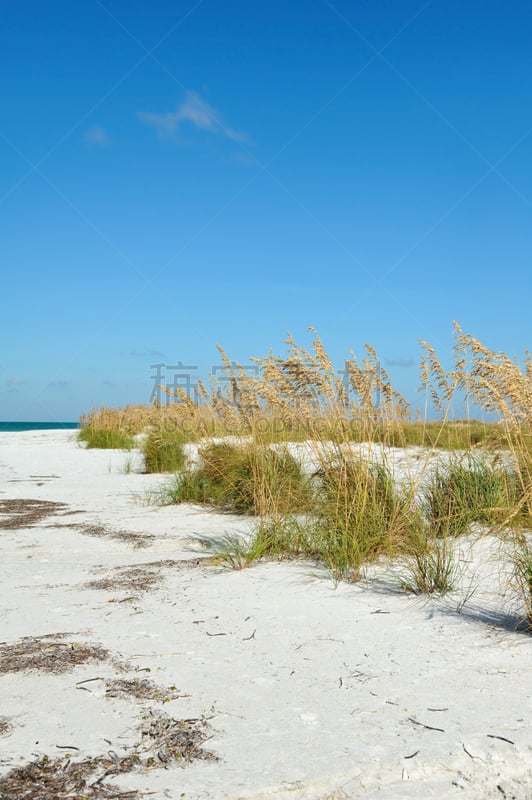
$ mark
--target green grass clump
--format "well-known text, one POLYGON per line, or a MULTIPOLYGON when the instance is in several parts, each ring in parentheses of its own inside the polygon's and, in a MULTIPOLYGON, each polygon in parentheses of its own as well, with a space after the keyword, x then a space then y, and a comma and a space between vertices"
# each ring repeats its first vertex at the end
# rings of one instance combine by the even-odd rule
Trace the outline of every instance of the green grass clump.
POLYGON ((187 437, 182 431, 162 429, 149 431, 142 446, 146 473, 176 472, 184 469, 185 461, 183 446, 187 441, 187 437))
POLYGON ((336 462, 324 463, 320 472, 314 479, 312 498, 305 497, 304 513, 275 512, 261 519, 254 537, 247 542, 232 542, 223 554, 222 560, 229 565, 247 566, 258 558, 282 559, 302 557, 321 562, 329 569, 335 580, 359 580, 363 566, 383 556, 390 556, 409 551, 422 526, 422 519, 408 497, 398 493, 388 470, 383 466, 352 460, 342 459, 336 462))
POLYGON ((503 523, 509 516, 516 502, 517 484, 513 473, 500 467, 494 468, 485 463, 452 461, 449 465, 437 469, 423 492, 423 506, 427 520, 433 533, 441 537, 462 535, 467 532, 472 522, 481 522, 487 524, 503 523))
POLYGON ((90 427, 85 427, 80 430, 78 436, 78 441, 87 442, 87 448, 115 449, 132 450, 136 445, 135 439, 130 435, 119 430, 105 429, 97 429, 90 427))
POLYGON ((514 555, 514 564, 517 586, 523 599, 528 629, 532 632, 532 545, 524 536, 519 539, 516 551, 514 555))
POLYGON ((532 435, 530 432, 523 436, 514 453, 514 457, 515 469, 512 475, 515 500, 515 505, 512 517, 512 526, 517 527, 532 529, 532 435))
POLYGON ((419 533, 412 538, 410 551, 406 556, 404 562, 406 569, 406 575, 402 582, 402 588, 415 594, 445 594, 454 588, 457 575, 457 569, 452 546, 452 540, 445 538, 441 539, 433 536, 425 529, 420 529, 419 533))
POLYGON ((397 492, 389 472, 384 466, 371 465, 361 461, 342 459, 338 462, 324 463, 319 475, 315 476, 312 498, 305 497, 305 505, 298 509, 302 514, 276 512, 261 520, 254 538, 248 546, 248 553, 254 552, 255 557, 281 559, 303 557, 319 561, 327 566, 335 579, 358 580, 364 565, 384 555, 391 556, 409 547, 413 536, 422 524, 419 514, 413 507, 408 498, 397 492))
POLYGON ((253 535, 248 539, 237 536, 227 536, 215 541, 212 548, 216 558, 219 563, 231 569, 242 569, 250 566, 258 560, 282 560, 298 558, 311 558, 317 560, 323 560, 319 542, 313 540, 313 528, 294 515, 274 515, 260 521, 253 535))
POLYGON ((312 528, 312 550, 319 551, 322 559, 337 577, 346 577, 357 580, 362 566, 384 555, 391 557, 404 549, 421 524, 421 519, 408 494, 399 494, 388 467, 342 457, 338 462, 324 463, 321 473, 321 485, 317 491, 312 528))
POLYGON ((250 539, 246 539, 238 535, 228 535, 214 541, 211 546, 214 557, 215 563, 234 570, 241 570, 250 566, 258 560, 268 554, 268 541, 266 537, 262 536, 259 528, 259 532, 250 539))
POLYGON ((287 451, 251 445, 239 446, 225 443, 208 445, 199 451, 202 463, 198 469, 188 471, 175 481, 173 496, 176 502, 190 502, 212 505, 237 514, 253 514, 259 516, 272 513, 288 513, 302 510, 309 504, 310 488, 297 461, 287 451))

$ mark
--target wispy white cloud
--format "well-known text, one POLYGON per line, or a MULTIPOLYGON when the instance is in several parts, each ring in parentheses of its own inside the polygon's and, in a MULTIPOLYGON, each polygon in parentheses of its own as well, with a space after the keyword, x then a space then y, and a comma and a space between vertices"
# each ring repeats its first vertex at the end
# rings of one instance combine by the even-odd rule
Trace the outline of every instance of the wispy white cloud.
POLYGON ((200 130, 222 135, 234 141, 246 141, 246 135, 229 127, 225 122, 220 112, 214 109, 195 92, 188 91, 183 101, 175 111, 156 113, 142 111, 138 112, 139 119, 145 124, 155 128, 160 138, 173 138, 177 136, 183 124, 189 124, 200 130))
POLYGON ((16 387, 26 385, 29 383, 24 379, 16 377, 12 377, 7 381, 7 385, 11 387, 16 387))
POLYGON ((100 126, 95 126, 85 131, 84 139, 87 144, 105 147, 111 144, 111 140, 106 129, 100 126))

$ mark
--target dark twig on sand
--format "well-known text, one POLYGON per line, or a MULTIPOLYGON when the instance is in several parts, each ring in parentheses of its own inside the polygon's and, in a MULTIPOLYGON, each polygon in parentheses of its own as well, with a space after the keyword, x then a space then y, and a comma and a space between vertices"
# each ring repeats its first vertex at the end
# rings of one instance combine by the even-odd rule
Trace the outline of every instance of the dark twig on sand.
POLYGON ((437 727, 430 726, 418 721, 411 717, 410 716, 407 720, 414 724, 421 727, 426 728, 424 729, 440 732, 446 732, 442 729, 437 727))
POLYGON ((512 745, 515 745, 515 742, 512 741, 505 737, 496 735, 488 734, 487 733, 487 737, 492 739, 496 739, 502 741, 503 741, 512 745))

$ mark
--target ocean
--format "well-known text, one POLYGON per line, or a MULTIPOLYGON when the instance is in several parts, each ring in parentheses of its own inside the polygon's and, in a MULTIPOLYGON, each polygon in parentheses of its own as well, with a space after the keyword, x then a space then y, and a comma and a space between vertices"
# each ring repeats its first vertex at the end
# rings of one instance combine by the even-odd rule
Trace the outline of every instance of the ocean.
POLYGON ((0 421, 0 432, 19 432, 35 430, 57 430, 70 429, 74 430, 79 428, 79 422, 14 422, 0 421))

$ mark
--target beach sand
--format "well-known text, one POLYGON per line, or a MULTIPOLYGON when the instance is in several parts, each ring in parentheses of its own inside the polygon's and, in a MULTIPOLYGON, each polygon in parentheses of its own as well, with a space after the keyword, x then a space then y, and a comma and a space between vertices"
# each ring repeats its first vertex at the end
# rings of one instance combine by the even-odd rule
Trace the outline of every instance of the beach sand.
POLYGON ((521 610, 497 554, 497 540, 461 541, 463 587, 442 599, 419 598, 401 591, 400 572, 378 566, 357 584, 334 584, 321 567, 307 562, 263 563, 239 572, 210 565, 204 541, 230 534, 247 535, 253 521, 189 506, 159 507, 146 499, 165 479, 161 476, 140 474, 140 454, 82 449, 71 431, 37 431, 0 434, 0 521, 2 577, 0 595, 0 778, 31 761, 118 759, 139 752, 146 766, 104 777, 109 786, 149 793, 149 798, 269 798, 339 800, 343 798, 532 798, 532 637, 515 629, 521 610), (149 724, 158 720, 198 737, 195 755, 212 753, 215 757, 171 762, 149 724), (134 686, 145 681, 146 697, 134 697, 134 686))

